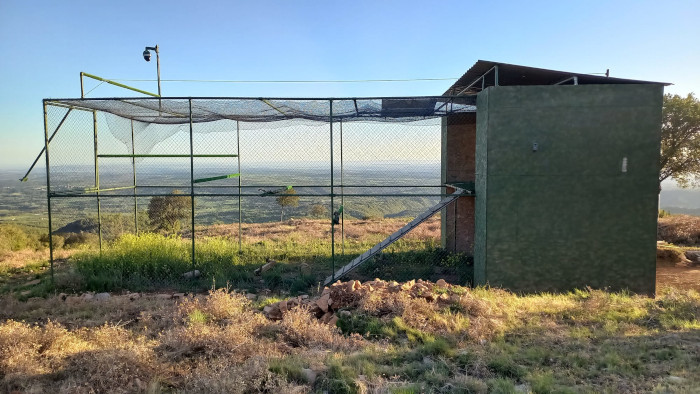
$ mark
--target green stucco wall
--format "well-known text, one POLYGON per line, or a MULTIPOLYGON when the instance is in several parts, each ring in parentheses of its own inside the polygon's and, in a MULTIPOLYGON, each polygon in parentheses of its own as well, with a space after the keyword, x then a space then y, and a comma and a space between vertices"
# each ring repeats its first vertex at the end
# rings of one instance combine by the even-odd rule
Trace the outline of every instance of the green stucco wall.
POLYGON ((663 87, 659 85, 581 85, 577 86, 514 86, 492 87, 479 94, 477 103, 475 241, 475 283, 504 287, 518 292, 563 291, 590 286, 594 288, 627 289, 638 293, 653 294, 655 290, 655 259, 661 114, 663 87), (627 172, 622 171, 622 162, 627 157, 627 172), (533 152, 533 142, 538 144, 537 152, 533 152))

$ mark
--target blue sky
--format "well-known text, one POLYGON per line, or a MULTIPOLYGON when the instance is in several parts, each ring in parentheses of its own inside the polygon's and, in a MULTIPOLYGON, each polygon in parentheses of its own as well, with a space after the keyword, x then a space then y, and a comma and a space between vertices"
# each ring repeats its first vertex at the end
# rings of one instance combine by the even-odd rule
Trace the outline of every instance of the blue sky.
MULTIPOLYGON (((503 1, 495 3, 479 1, 221 1, 48 1, 0 0, 0 168, 27 168, 43 144, 42 98, 80 96, 79 75, 80 70, 108 78, 155 79, 155 62, 146 63, 141 56, 144 46, 158 44, 161 49, 162 79, 288 80, 326 80, 435 78, 460 77, 478 58, 576 72, 603 72, 609 67, 612 76, 675 83, 665 91, 679 94, 700 93, 700 4, 696 1, 503 1)), ((438 95, 451 85, 452 81, 343 84, 247 84, 163 83, 163 96, 227 96, 312 97, 438 95)), ((131 96, 136 95, 104 84, 92 91, 88 97, 131 96)), ((133 82, 134 86, 156 92, 156 82, 133 82)), ((86 84, 86 91, 98 85, 91 81, 86 84)))

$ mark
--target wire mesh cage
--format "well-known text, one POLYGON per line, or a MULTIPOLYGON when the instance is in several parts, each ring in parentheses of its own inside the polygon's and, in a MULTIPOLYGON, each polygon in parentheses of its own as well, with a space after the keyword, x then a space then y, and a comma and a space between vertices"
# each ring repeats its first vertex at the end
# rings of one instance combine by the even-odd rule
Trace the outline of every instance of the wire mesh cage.
POLYGON ((422 275, 441 273, 457 260, 442 248, 438 202, 449 195, 441 181, 441 119, 448 115, 475 111, 474 96, 350 99, 173 98, 48 99, 44 101, 50 232, 67 238, 88 238, 103 251, 98 258, 78 258, 78 266, 91 288, 142 289, 161 286, 209 286, 213 281, 243 288, 265 287, 299 291, 337 279, 340 274, 401 279, 408 263, 422 275), (276 267, 259 270, 267 262, 276 267))

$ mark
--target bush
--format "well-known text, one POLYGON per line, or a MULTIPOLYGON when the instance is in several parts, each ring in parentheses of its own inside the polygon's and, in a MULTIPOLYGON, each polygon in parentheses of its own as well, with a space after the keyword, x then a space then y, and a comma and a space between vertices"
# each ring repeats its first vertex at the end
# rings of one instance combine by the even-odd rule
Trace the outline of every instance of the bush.
POLYGON ((674 215, 658 219, 658 239, 674 244, 691 245, 700 245, 700 217, 687 215, 674 215))
MULTIPOLYGON (((51 238, 54 250, 55 249, 59 249, 63 247, 65 242, 65 238, 59 235, 52 235, 51 238)), ((50 246, 49 243, 49 238, 48 234, 42 234, 39 239, 43 247, 47 248, 50 246)))
POLYGON ((96 233, 82 232, 77 233, 70 233, 62 234, 64 240, 63 247, 67 249, 70 248, 75 248, 79 247, 83 245, 90 246, 94 246, 98 245, 99 241, 99 237, 96 233))
POLYGON ((27 232, 17 225, 9 224, 0 225, 0 253, 5 253, 11 251, 16 251, 24 249, 37 249, 41 247, 37 234, 27 232))
POLYGON ((171 195, 151 197, 148 207, 148 216, 151 224, 154 230, 158 230, 166 232, 179 232, 181 228, 180 220, 184 219, 190 216, 191 212, 191 197, 182 195, 182 191, 174 190, 171 195))

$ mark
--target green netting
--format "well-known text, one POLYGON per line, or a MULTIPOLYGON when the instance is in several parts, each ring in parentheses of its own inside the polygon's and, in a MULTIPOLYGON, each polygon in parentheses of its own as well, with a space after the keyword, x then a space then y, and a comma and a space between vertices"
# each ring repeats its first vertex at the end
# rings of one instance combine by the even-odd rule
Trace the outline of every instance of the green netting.
POLYGON ((193 123, 208 122, 225 119, 249 122, 273 122, 282 120, 301 119, 324 122, 343 120, 347 122, 361 120, 404 122, 443 116, 453 113, 468 112, 475 112, 475 96, 465 96, 453 97, 440 96, 434 97, 359 98, 345 99, 288 99, 266 98, 132 98, 56 99, 47 100, 48 104, 62 105, 104 112, 150 124, 186 124, 190 122, 190 114, 193 123))

